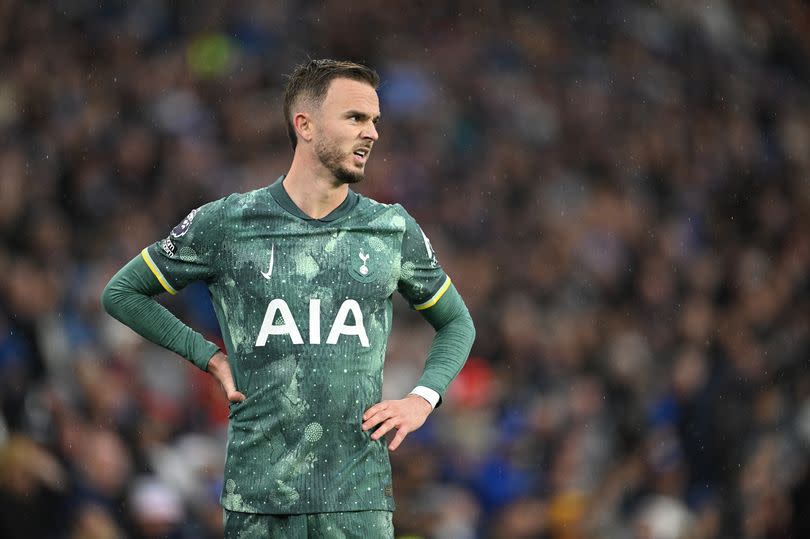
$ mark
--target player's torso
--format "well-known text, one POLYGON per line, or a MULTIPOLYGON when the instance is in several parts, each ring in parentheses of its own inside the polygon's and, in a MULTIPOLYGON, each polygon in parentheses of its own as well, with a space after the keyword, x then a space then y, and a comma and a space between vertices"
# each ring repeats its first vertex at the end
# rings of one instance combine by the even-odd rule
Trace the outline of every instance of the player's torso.
POLYGON ((400 253, 404 222, 392 207, 362 203, 335 223, 311 223, 284 211, 260 190, 241 206, 224 211, 223 238, 217 279, 209 286, 228 350, 237 387, 248 399, 231 407, 228 456, 223 504, 234 511, 297 512, 356 509, 390 509, 390 470, 384 448, 360 429, 362 412, 381 398, 383 360, 391 322, 391 296, 399 281, 400 253), (261 474, 253 474, 259 461, 261 474))
POLYGON ((399 280, 402 225, 392 208, 382 205, 360 204, 349 214, 333 223, 306 222, 280 208, 264 190, 260 190, 241 204, 225 212, 218 278, 211 286, 212 297, 238 376, 244 384, 265 383, 268 364, 290 357, 315 369, 339 370, 342 374, 378 377, 381 372, 386 339, 390 330, 391 309, 390 298, 399 280))

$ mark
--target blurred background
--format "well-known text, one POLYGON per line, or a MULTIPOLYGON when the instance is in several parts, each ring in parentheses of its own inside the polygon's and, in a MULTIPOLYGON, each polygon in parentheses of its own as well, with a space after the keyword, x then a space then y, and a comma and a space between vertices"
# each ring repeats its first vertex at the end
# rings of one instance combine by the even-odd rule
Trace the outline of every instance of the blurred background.
MULTIPOLYGON (((116 270, 203 202, 266 185, 285 172, 292 158, 280 110, 284 75, 309 56, 357 60, 375 67, 382 75, 380 138, 359 191, 385 202, 401 202, 422 224, 478 324, 473 354, 439 410, 393 456, 397 536, 412 538, 800 539, 810 537, 810 9, 802 0, 536 2, 485 0, 434 2, 355 0, 350 2, 189 0, 0 2, 0 538, 221 538, 220 493, 227 407, 218 387, 183 360, 147 343, 100 310, 99 293, 116 270)), ((401 397, 417 380, 433 330, 398 300, 386 371, 386 397, 401 397)), ((166 305, 213 341, 220 339, 205 287, 192 286, 166 305)))

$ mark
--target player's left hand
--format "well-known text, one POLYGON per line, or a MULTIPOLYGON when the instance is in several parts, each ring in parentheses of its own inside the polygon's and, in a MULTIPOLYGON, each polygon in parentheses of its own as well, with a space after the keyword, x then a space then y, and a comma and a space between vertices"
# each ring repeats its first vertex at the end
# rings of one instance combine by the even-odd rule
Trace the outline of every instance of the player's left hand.
POLYGON ((423 425, 433 408, 429 402, 420 396, 411 394, 402 399, 396 400, 388 400, 375 404, 366 411, 363 416, 362 430, 367 431, 381 424, 371 436, 371 440, 378 440, 392 429, 396 427, 396 434, 388 446, 389 450, 395 451, 409 433, 415 431, 423 425))

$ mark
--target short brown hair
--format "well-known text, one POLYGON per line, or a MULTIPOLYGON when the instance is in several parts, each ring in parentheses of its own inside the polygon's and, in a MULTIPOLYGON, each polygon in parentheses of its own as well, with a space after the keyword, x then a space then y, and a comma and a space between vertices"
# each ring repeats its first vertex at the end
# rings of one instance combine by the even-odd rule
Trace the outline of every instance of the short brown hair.
POLYGON ((317 105, 321 103, 325 97, 331 81, 337 78, 346 78, 367 83, 375 89, 379 86, 380 78, 376 71, 364 65, 347 61, 339 61, 328 59, 312 59, 295 67, 286 84, 284 94, 284 113, 287 130, 293 150, 297 147, 297 137, 291 115, 292 109, 299 97, 303 97, 311 100, 317 105))

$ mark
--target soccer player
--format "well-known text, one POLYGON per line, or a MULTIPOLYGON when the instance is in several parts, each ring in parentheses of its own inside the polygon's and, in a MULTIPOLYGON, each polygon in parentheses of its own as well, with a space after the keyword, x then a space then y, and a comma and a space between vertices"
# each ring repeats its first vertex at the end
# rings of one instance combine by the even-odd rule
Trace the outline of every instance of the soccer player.
POLYGON ((366 162, 378 137, 376 125, 380 117, 377 72, 357 63, 316 59, 295 68, 285 88, 284 111, 294 155, 289 171, 269 186, 243 194, 234 194, 194 209, 166 238, 147 247, 112 278, 101 296, 105 310, 144 337, 175 352, 215 377, 225 390, 230 408, 223 496, 225 537, 393 537, 392 514, 394 507, 388 451, 396 450, 407 435, 422 425, 465 362, 474 338, 473 324, 464 302, 439 264, 429 241, 413 218, 400 206, 379 203, 353 192, 348 186, 363 179, 366 162), (397 290, 437 330, 421 376, 412 392, 401 399, 381 401, 383 365, 392 319, 392 293, 397 290), (162 291, 173 294, 195 280, 207 283, 225 343, 225 352, 211 344, 151 298, 162 291), (382 437, 391 431, 396 433, 387 445, 382 437))

